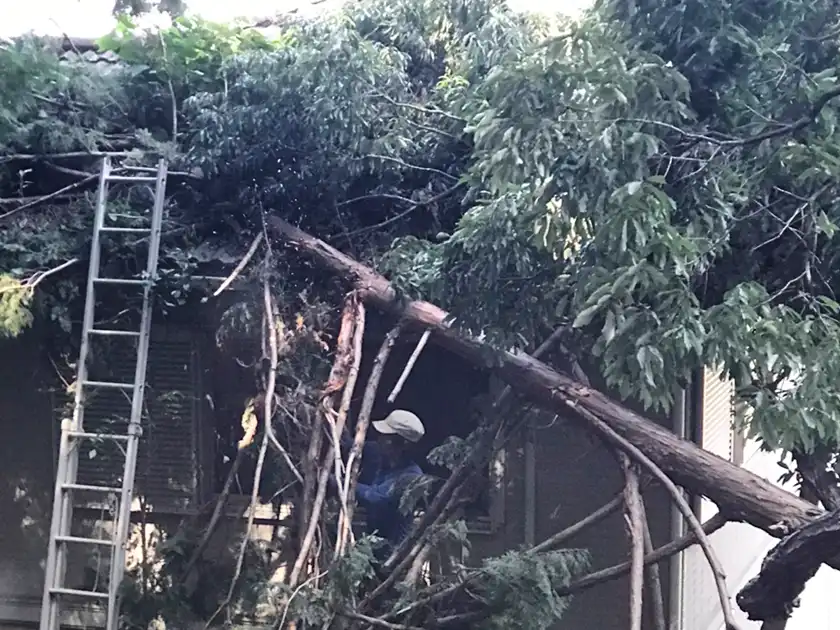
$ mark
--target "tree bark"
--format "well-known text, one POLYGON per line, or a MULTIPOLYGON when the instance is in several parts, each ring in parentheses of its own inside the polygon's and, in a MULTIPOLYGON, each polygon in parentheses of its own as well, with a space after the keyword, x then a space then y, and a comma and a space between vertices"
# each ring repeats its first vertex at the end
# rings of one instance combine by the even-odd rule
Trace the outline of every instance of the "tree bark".
MULTIPOLYGON (((406 323, 434 329, 435 341, 475 364, 487 365, 489 355, 496 359, 494 369, 503 380, 546 407, 582 421, 576 409, 582 409, 596 416, 641 451, 680 485, 713 501, 730 520, 746 522, 778 538, 824 514, 823 510, 755 475, 677 436, 653 422, 633 412, 604 394, 552 369, 527 354, 492 350, 486 343, 465 336, 450 326, 448 314, 433 304, 402 299, 389 281, 375 271, 345 255, 326 243, 275 217, 267 220, 273 234, 350 282, 368 303, 401 317, 406 323)), ((831 565, 840 568, 840 562, 831 561, 831 565)))
POLYGON ((774 621, 787 619, 792 613, 807 582, 816 574, 824 559, 840 555, 840 508, 822 516, 786 537, 770 551, 763 562, 759 575, 751 580, 737 595, 736 600, 740 608, 753 620, 774 621))

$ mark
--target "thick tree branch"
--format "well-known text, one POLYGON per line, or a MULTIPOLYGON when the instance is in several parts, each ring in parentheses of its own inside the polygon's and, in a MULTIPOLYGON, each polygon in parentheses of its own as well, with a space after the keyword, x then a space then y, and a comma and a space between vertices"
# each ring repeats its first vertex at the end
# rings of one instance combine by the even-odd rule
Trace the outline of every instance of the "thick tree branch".
POLYGON ((750 619, 769 621, 787 619, 792 612, 808 580, 814 577, 825 558, 840 555, 840 508, 815 520, 783 539, 764 559, 759 575, 751 580, 736 596, 737 603, 750 619))
MULTIPOLYGON (((781 521, 793 527, 802 525, 821 515, 823 511, 775 485, 704 450, 635 413, 600 392, 556 371, 525 353, 499 352, 497 374, 511 385, 554 411, 578 417, 581 409, 592 413, 640 450, 674 481, 695 493, 709 497, 732 520, 745 521, 777 537, 782 535, 777 526, 781 521)), ((301 250, 354 285, 365 300, 387 311, 401 316, 408 323, 435 329, 433 340, 473 362, 484 365, 489 347, 479 340, 467 338, 447 325, 448 317, 443 310, 426 302, 400 300, 396 291, 385 278, 330 246, 274 216, 267 219, 272 232, 292 246, 301 250)))

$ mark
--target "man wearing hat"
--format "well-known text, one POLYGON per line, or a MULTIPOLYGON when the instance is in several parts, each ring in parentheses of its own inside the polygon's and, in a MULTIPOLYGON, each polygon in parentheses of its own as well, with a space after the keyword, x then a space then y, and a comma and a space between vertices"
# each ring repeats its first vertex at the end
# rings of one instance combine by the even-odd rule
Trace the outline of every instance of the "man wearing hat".
POLYGON ((366 443, 363 453, 362 468, 371 483, 358 483, 356 487, 356 500, 367 510, 367 533, 379 536, 387 541, 387 549, 380 550, 385 556, 407 536, 411 529, 413 518, 412 513, 404 514, 400 509, 400 503, 403 492, 409 483, 423 474, 421 469, 411 457, 409 451, 410 444, 418 442, 425 434, 424 425, 414 413, 404 410, 394 410, 385 419, 371 423, 377 433, 375 442, 366 443))

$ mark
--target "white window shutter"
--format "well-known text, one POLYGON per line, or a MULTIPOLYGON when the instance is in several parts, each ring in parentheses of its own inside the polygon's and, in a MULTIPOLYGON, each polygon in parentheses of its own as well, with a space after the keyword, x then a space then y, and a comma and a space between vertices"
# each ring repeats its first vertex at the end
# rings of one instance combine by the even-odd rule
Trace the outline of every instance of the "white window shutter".
POLYGON ((720 370, 705 368, 703 383, 703 406, 702 413, 701 446, 705 449, 728 461, 732 461, 734 441, 734 434, 733 430, 734 416, 733 399, 735 391, 733 381, 727 378, 722 380, 720 370))

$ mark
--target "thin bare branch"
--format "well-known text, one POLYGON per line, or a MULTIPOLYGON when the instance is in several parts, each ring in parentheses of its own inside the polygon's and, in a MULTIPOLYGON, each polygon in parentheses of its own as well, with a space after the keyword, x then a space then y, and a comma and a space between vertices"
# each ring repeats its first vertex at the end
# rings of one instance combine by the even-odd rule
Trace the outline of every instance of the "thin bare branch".
POLYGON ((606 504, 583 519, 561 531, 551 536, 531 549, 532 553, 538 553, 548 551, 556 548, 580 532, 604 519, 621 508, 625 500, 623 494, 619 494, 606 504))
POLYGON ((434 204, 453 193, 464 185, 461 181, 453 186, 423 201, 416 201, 406 198, 393 195, 366 195, 341 202, 339 206, 379 197, 402 201, 411 205, 405 210, 376 224, 340 234, 345 238, 367 233, 392 224, 407 216, 419 208, 434 204))
MULTIPOLYGON (((620 577, 631 570, 632 563, 628 561, 592 573, 582 577, 566 586, 558 589, 557 593, 562 596, 575 594, 620 577)), ((678 553, 697 543, 698 539, 693 531, 688 534, 659 548, 652 553, 645 556, 644 565, 655 563, 678 553)), ((702 529, 706 535, 710 535, 724 526, 729 521, 722 513, 718 513, 702 525, 702 529)))
POLYGON ((205 624, 205 630, 209 629, 216 618, 231 602, 242 571, 245 555, 250 539, 256 514, 259 490, 268 444, 268 433, 264 432, 260 450, 258 455, 250 501, 249 513, 244 537, 239 550, 235 571, 225 598, 205 624))
POLYGON ((21 205, 0 215, 0 220, 6 219, 22 211, 39 205, 62 195, 80 188, 85 185, 97 179, 99 175, 93 175, 84 179, 64 187, 53 192, 21 205))
POLYGON ((442 170, 431 167, 427 167, 408 163, 401 159, 396 157, 378 154, 368 154, 362 157, 373 159, 391 162, 410 170, 433 173, 447 178, 453 181, 457 181, 458 178, 442 170))
POLYGON ((247 266, 255 254, 264 236, 263 232, 260 232, 251 244, 245 255, 232 272, 221 284, 211 296, 217 297, 227 289, 231 285, 247 266))
POLYGON ((389 622, 381 619, 353 612, 342 612, 341 615, 353 620, 360 621, 374 627, 381 628, 388 630, 423 630, 422 628, 396 623, 389 622))
MULTIPOLYGON (((318 528, 320 515, 326 495, 327 484, 331 468, 327 464, 321 467, 318 479, 316 494, 304 537, 301 544, 299 553, 293 566, 289 579, 289 586, 293 588, 298 584, 302 572, 308 561, 311 548, 318 528)), ((331 460, 333 456, 333 447, 329 446, 325 461, 331 460)))
POLYGON ((389 403, 393 403, 400 392, 431 335, 431 329, 427 329, 423 334, 402 372, 398 380, 387 399, 389 403))
POLYGON ((354 496, 361 462, 362 453, 379 384, 390 353, 401 331, 401 325, 399 324, 387 333, 374 360, 373 367, 364 392, 361 407, 355 429, 354 440, 348 456, 346 468, 347 472, 344 481, 343 494, 348 497, 348 510, 347 518, 343 524, 344 530, 343 537, 349 537, 355 505, 355 501, 350 501, 349 498, 354 496))
POLYGON ((212 515, 208 524, 203 533, 198 545, 191 555, 183 572, 183 579, 187 579, 193 569, 207 547, 221 520, 225 507, 230 496, 234 481, 240 467, 244 459, 245 449, 240 447, 237 452, 227 476, 221 493, 218 498, 212 515))
POLYGON ((269 278, 267 273, 264 279, 264 305, 266 316, 266 326, 265 331, 269 353, 269 368, 264 397, 264 420, 265 430, 272 445, 281 455, 292 473, 302 484, 304 479, 287 451, 276 437, 273 425, 273 408, 279 358, 277 332, 276 308, 270 290, 269 278))

